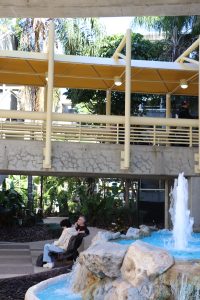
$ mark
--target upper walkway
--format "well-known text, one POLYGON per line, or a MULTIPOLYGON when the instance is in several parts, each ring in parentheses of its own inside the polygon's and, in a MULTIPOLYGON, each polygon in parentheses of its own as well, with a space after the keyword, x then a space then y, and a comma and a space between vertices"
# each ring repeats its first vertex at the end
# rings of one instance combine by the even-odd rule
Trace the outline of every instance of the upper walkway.
POLYGON ((52 142, 52 165, 50 169, 43 169, 43 149, 44 145, 43 141, 26 141, 10 139, 0 140, 0 174, 25 174, 75 176, 90 176, 113 177, 133 177, 151 176, 149 177, 162 176, 165 178, 169 176, 176 176, 180 172, 184 172, 186 176, 196 176, 195 171, 195 166, 194 155, 199 150, 195 147, 170 146, 148 145, 131 145, 130 150, 130 168, 125 170, 121 168, 121 153, 123 149, 123 144, 105 143, 83 143, 57 142, 52 142))
MULTIPOLYGON (((52 114, 53 122, 51 135, 52 149, 52 163, 51 168, 44 168, 43 163, 46 134, 45 120, 33 120, 44 113, 36 113, 30 112, 31 120, 11 121, 0 121, 0 174, 21 173, 74 176, 160 176, 175 176, 182 171, 189 176, 195 176, 195 153, 198 153, 198 144, 199 140, 198 127, 198 120, 190 119, 157 118, 139 117, 131 117, 130 138, 130 169, 123 169, 123 153, 125 137, 124 123, 126 119, 122 116, 117 116, 62 114, 52 114)), ((12 118, 17 116, 23 118, 28 117, 28 113, 17 111, 7 111, 6 115, 12 118)))
POLYGON ((200 46, 200 37, 174 62, 131 61, 131 29, 128 30, 116 50, 112 58, 98 58, 74 56, 54 55, 54 44, 55 24, 50 22, 48 53, 35 53, 15 51, 0 51, 0 80, 6 84, 20 84, 44 87, 43 108, 42 112, 12 111, 0 110, 0 121, 1 173, 15 172, 53 174, 117 176, 124 175, 134 176, 151 175, 176 176, 178 172, 184 171, 186 175, 194 176, 194 171, 200 173, 200 109, 198 120, 190 119, 171 119, 171 95, 178 95, 199 96, 200 92, 200 62, 191 58, 190 54, 200 46), (54 87, 64 87, 80 89, 106 90, 106 115, 59 114, 52 112, 54 87), (131 117, 131 93, 154 94, 166 95, 166 118, 131 117), (112 102, 111 95, 113 91, 125 92, 124 116, 111 115, 112 102), (194 161, 199 163, 194 169, 194 161), (125 55, 121 51, 126 48, 125 55), (198 155, 194 157, 195 151, 198 155))

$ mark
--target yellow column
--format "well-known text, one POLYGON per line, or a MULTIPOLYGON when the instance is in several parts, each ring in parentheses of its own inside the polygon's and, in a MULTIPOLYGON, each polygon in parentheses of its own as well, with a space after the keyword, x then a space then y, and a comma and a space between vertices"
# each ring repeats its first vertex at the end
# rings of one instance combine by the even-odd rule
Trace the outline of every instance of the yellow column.
POLYGON ((106 115, 111 115, 111 91, 109 88, 106 92, 106 115))
POLYGON ((166 118, 170 118, 171 116, 171 96, 168 92, 168 94, 166 94, 166 118))
MULTIPOLYGON (((171 96, 168 92, 166 95, 166 118, 170 118, 171 116, 171 96)), ((168 138, 167 136, 167 140, 168 139, 170 130, 170 127, 168 126, 166 126, 166 130, 168 138)), ((170 144, 168 143, 165 145, 170 146, 170 144)))
POLYGON ((125 132, 124 151, 124 160, 123 167, 124 169, 128 169, 130 165, 130 119, 131 99, 131 29, 128 29, 126 33, 126 60, 125 79, 125 132))
POLYGON ((48 111, 47 110, 47 84, 44 88, 44 112, 48 111))
POLYGON ((53 20, 50 24, 49 32, 48 49, 48 71, 47 92, 47 100, 46 121, 46 139, 44 152, 44 156, 43 167, 46 168, 51 168, 51 142, 52 122, 52 104, 53 96, 54 76, 54 25, 53 20))

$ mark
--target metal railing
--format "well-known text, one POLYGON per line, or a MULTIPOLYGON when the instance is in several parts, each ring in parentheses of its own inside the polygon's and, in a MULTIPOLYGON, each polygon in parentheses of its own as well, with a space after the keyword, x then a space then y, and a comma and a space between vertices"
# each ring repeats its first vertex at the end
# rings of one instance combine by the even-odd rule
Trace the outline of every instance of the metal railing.
MULTIPOLYGON (((53 114, 53 119, 51 137, 52 141, 82 142, 93 143, 101 143, 124 144, 125 136, 124 117, 114 116, 109 117, 105 116, 83 115, 53 114), (111 122, 108 124, 108 120, 111 122)), ((198 146, 198 120, 169 119, 161 118, 131 117, 130 138, 130 143, 139 145, 176 146, 184 146, 191 147, 198 146)), ((31 120, 19 121, 0 121, 0 139, 9 139, 45 141, 46 135, 46 131, 45 120, 33 120, 35 117, 31 120)), ((30 119, 30 114, 28 116, 30 119)))

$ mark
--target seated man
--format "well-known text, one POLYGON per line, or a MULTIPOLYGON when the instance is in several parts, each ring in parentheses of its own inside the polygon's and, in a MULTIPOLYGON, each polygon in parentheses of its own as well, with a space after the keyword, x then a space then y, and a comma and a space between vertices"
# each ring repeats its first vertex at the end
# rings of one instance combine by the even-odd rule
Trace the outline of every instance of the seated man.
POLYGON ((78 234, 84 235, 82 236, 84 237, 86 236, 89 235, 89 231, 86 225, 86 220, 84 216, 82 215, 80 215, 76 223, 75 224, 75 229, 77 230, 78 234))
POLYGON ((43 257, 43 262, 45 262, 47 263, 42 266, 48 268, 53 268, 54 266, 54 264, 52 256, 51 257, 50 252, 59 253, 63 253, 67 250, 70 238, 73 236, 78 235, 78 232, 75 227, 71 227, 71 222, 67 219, 65 219, 60 222, 60 225, 63 229, 62 233, 59 239, 52 244, 45 244, 44 248, 43 257))

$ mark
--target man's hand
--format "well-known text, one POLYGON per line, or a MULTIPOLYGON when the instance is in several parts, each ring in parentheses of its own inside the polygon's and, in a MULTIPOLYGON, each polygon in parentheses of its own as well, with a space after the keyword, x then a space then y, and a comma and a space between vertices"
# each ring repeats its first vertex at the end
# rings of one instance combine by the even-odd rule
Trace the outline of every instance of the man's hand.
POLYGON ((78 233, 84 233, 86 232, 82 230, 82 232, 79 228, 78 233))

